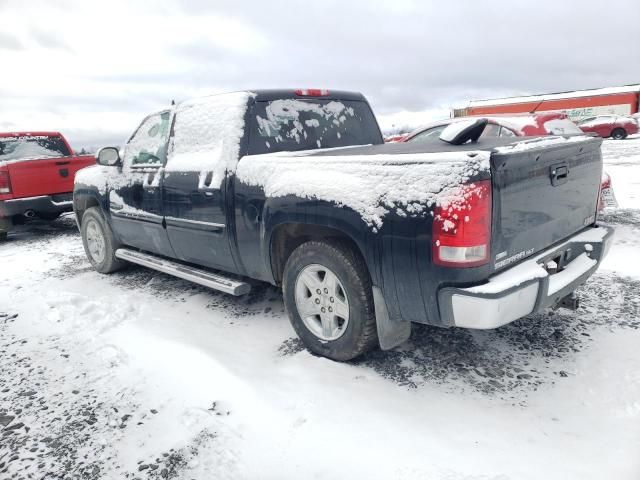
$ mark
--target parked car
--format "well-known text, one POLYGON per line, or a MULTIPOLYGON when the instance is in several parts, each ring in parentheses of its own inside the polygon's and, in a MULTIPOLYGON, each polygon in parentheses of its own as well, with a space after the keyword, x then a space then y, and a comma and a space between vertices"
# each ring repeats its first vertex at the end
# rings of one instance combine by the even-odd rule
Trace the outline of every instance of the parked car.
POLYGON ((384 137, 384 142, 387 143, 395 143, 404 141, 408 134, 406 133, 399 133, 401 134, 397 134, 389 135, 384 137))
POLYGON ((610 137, 614 139, 623 139, 630 135, 638 133, 639 129, 639 125, 633 118, 619 115, 602 115, 593 117, 586 118, 577 122, 578 126, 583 132, 596 134, 601 137, 606 138, 610 137))
POLYGON ((487 138, 472 142, 485 126, 477 120, 442 133, 448 143, 432 144, 405 143, 385 144, 369 103, 361 94, 321 90, 264 90, 219 95, 188 101, 146 117, 124 147, 122 158, 117 148, 103 147, 97 155, 98 165, 80 171, 75 180, 74 207, 87 257, 97 271, 109 274, 132 262, 235 295, 247 294, 251 278, 282 287, 285 306, 295 331, 311 352, 337 360, 350 360, 378 345, 386 350, 408 339, 412 321, 446 327, 495 328, 550 306, 578 307, 574 290, 596 270, 608 247, 612 231, 595 223, 602 167, 601 139, 587 136, 544 139, 487 138))
MULTIPOLYGON (((448 125, 473 118, 486 118, 489 122, 483 133, 481 138, 534 136, 584 133, 564 112, 543 112, 533 114, 523 114, 495 115, 487 117, 457 117, 433 122, 417 129, 402 138, 394 141, 425 143, 441 143, 439 137, 442 132, 448 125)), ((603 193, 602 198, 613 199, 606 205, 612 208, 615 198, 609 178, 609 182, 606 186, 607 192, 603 193)), ((601 201, 599 212, 603 209, 605 204, 601 201)), ((603 182, 602 188, 606 188, 603 182)))
POLYGON ((91 155, 75 155, 64 136, 58 132, 10 132, 0 134, 0 240, 6 239, 8 232, 14 224, 35 217, 47 220, 55 219, 63 212, 72 211, 72 198, 74 175, 79 169, 95 163, 95 158, 91 155))
POLYGON ((452 123, 466 120, 470 118, 486 118, 489 123, 482 134, 482 138, 499 137, 529 136, 573 134, 582 133, 575 123, 571 121, 565 113, 559 112, 541 112, 543 113, 525 114, 496 115, 477 117, 456 117, 432 122, 416 129, 407 135, 400 141, 421 143, 439 141, 439 136, 444 129, 452 123))

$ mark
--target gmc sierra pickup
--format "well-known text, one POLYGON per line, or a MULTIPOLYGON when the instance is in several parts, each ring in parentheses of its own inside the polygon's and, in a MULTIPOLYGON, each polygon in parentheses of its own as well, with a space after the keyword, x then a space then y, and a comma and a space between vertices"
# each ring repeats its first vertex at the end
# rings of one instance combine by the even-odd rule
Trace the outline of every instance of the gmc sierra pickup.
POLYGON ((14 223, 20 223, 27 219, 37 217, 47 220, 55 219, 63 212, 72 211, 72 196, 74 176, 77 170, 95 163, 95 158, 89 155, 75 156, 66 140, 59 132, 13 132, 0 134, 0 240, 4 240, 14 223))
POLYGON ((612 231, 595 223, 602 168, 600 139, 582 136, 478 139, 487 121, 475 119, 467 126, 462 122, 442 132, 440 144, 385 143, 367 100, 358 93, 317 90, 265 90, 217 95, 188 101, 145 117, 122 151, 106 146, 97 155, 98 165, 80 171, 75 180, 74 209, 88 259, 97 271, 109 274, 130 261, 235 295, 248 293, 250 278, 282 286, 285 306, 293 327, 310 351, 337 360, 349 360, 378 345, 387 350, 408 339, 413 321, 447 327, 492 329, 551 306, 578 307, 574 291, 596 270, 609 245, 612 231))

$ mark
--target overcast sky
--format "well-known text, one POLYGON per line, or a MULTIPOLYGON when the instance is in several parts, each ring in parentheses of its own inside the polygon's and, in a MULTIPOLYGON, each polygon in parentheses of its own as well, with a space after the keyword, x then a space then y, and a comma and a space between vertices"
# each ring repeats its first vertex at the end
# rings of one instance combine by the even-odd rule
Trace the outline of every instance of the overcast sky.
POLYGON ((359 90, 366 94, 384 126, 404 122, 420 123, 448 113, 450 107, 473 99, 640 83, 640 0, 524 1, 490 1, 332 0, 288 2, 273 0, 218 1, 212 0, 177 1, 61 0, 47 2, 0 0, 0 97, 0 130, 62 130, 76 147, 120 143, 134 129, 143 116, 175 99, 248 88, 289 87, 319 87, 359 90))

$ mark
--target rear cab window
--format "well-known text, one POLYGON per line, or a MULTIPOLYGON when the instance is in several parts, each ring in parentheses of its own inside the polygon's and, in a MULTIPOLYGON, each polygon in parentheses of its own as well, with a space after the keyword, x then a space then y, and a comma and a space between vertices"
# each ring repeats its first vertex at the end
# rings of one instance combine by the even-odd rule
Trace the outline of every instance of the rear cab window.
POLYGON ((71 154, 66 144, 60 136, 50 135, 20 135, 16 136, 0 137, 0 162, 19 160, 48 158, 63 157, 71 154))
POLYGON ((279 99, 268 101, 257 101, 249 118, 250 124, 249 154, 260 154, 284 151, 295 151, 382 143, 380 131, 372 111, 366 102, 355 100, 315 99, 279 99))

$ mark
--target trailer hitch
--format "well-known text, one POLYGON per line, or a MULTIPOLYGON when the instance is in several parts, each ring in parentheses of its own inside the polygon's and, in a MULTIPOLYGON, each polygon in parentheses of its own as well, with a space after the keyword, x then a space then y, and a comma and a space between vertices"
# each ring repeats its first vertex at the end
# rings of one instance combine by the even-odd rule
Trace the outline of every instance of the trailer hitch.
POLYGON ((555 308, 564 308, 576 311, 579 307, 579 297, 575 292, 571 292, 571 293, 562 298, 556 305, 555 308))

